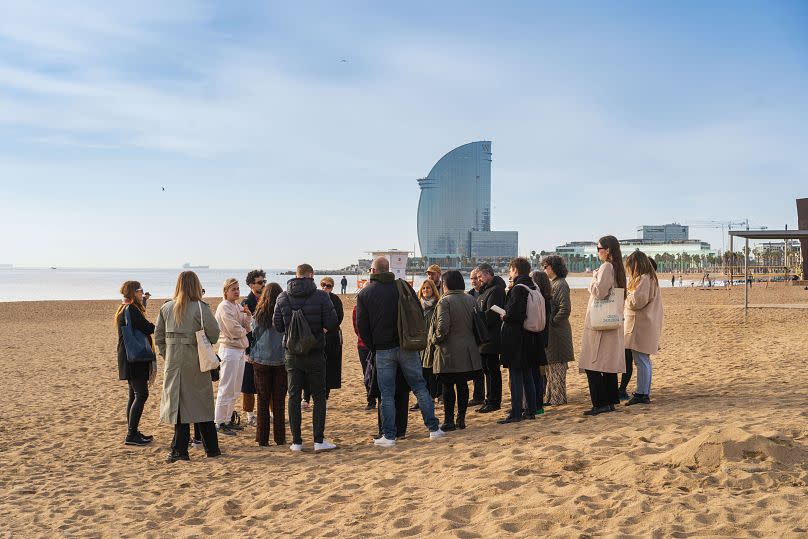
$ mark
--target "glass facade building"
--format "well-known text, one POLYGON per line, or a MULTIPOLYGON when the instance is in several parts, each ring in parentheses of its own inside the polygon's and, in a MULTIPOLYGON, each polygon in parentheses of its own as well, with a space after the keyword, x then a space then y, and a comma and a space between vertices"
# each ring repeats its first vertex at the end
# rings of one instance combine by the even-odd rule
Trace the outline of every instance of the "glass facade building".
POLYGON ((432 168, 426 177, 417 180, 421 190, 417 218, 418 239, 422 256, 432 259, 462 258, 473 256, 490 256, 484 254, 474 255, 479 252, 490 252, 505 253, 500 256, 516 256, 518 244, 517 233, 491 233, 491 141, 477 141, 460 146, 444 155, 432 168), (475 234, 482 231, 489 234, 475 234), (475 248, 475 241, 480 244, 475 248))

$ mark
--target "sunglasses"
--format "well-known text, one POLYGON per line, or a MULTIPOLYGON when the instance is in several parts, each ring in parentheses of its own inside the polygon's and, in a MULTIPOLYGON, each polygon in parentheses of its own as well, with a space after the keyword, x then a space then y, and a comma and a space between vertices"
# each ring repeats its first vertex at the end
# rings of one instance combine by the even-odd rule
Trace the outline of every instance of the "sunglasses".
POLYGON ((598 249, 596 250, 600 251, 604 251, 608 249, 609 248, 601 247, 600 246, 596 248, 598 249))
POLYGON ((261 285, 265 285, 267 281, 265 280, 257 280, 253 282, 255 283, 253 284, 261 285))
POLYGON ((320 286, 323 288, 333 288, 334 285, 329 284, 325 283, 321 283, 320 286))
POLYGON ((143 289, 141 288, 139 288, 134 291, 136 292, 143 292, 143 289))

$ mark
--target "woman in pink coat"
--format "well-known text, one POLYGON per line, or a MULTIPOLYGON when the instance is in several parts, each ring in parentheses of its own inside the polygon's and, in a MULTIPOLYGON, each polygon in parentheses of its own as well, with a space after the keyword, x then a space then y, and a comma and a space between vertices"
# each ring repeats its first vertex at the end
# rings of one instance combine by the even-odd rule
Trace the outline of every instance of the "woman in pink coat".
MULTIPOLYGON (((597 330, 592 327, 590 316, 594 301, 606 299, 613 288, 626 289, 626 277, 619 242, 614 236, 605 236, 598 241, 598 256, 602 263, 600 267, 594 271, 589 288, 590 296, 584 325, 582 346, 579 362, 579 368, 586 372, 593 407, 583 414, 592 416, 615 410, 614 405, 619 404, 617 374, 625 371, 624 333, 622 325, 616 329, 604 330, 597 330)), ((619 309, 622 313, 624 294, 616 299, 620 302, 619 309)))
POLYGON ((635 251, 626 259, 626 267, 628 275, 627 298, 625 304, 625 346, 630 352, 637 369, 637 391, 625 405, 650 404, 651 375, 652 371, 650 356, 658 351, 663 319, 663 308, 660 289, 657 276, 648 257, 640 251, 635 251))

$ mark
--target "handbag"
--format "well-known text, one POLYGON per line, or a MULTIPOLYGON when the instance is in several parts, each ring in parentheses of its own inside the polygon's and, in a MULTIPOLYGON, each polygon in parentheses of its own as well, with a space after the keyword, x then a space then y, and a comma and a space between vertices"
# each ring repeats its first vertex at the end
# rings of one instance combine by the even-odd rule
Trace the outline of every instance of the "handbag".
POLYGON ((624 289, 620 288, 612 288, 607 298, 603 299, 592 298, 592 302, 589 309, 589 322, 592 329, 599 331, 619 329, 623 323, 624 319, 623 309, 624 289))
POLYGON ((132 325, 131 316, 129 310, 129 305, 124 310, 124 315, 125 325, 121 326, 121 330, 123 342, 126 353, 127 361, 131 363, 142 362, 150 362, 156 360, 156 356, 148 337, 142 332, 132 325))
POLYGON ((204 372, 210 371, 219 367, 220 361, 205 333, 204 328, 204 318, 202 314, 201 301, 197 301, 200 315, 201 329, 195 332, 196 336, 200 370, 204 372))

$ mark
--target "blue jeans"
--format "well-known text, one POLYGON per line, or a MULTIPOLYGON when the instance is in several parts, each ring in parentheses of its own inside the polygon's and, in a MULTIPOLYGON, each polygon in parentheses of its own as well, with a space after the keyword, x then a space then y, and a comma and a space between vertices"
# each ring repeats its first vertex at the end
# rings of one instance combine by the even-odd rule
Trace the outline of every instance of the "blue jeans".
POLYGON ((387 350, 377 350, 376 355, 376 363, 378 383, 381 395, 382 430, 386 439, 396 439, 395 406, 396 372, 400 368, 406 380, 417 399, 424 422, 430 433, 439 429, 439 422, 434 413, 434 405, 425 383, 422 373, 422 365, 419 353, 415 351, 407 351, 398 347, 387 350))
POLYGON ((517 418, 521 418, 523 411, 534 415, 537 409, 536 386, 532 376, 532 372, 530 368, 523 369, 515 368, 510 368, 509 371, 511 395, 511 409, 510 417, 517 418), (527 403, 527 410, 523 410, 522 401, 523 394, 525 395, 527 403))
POLYGON ((636 379, 637 389, 636 393, 647 396, 650 396, 650 391, 652 375, 652 365, 649 355, 633 350, 631 352, 637 368, 637 374, 636 379))

